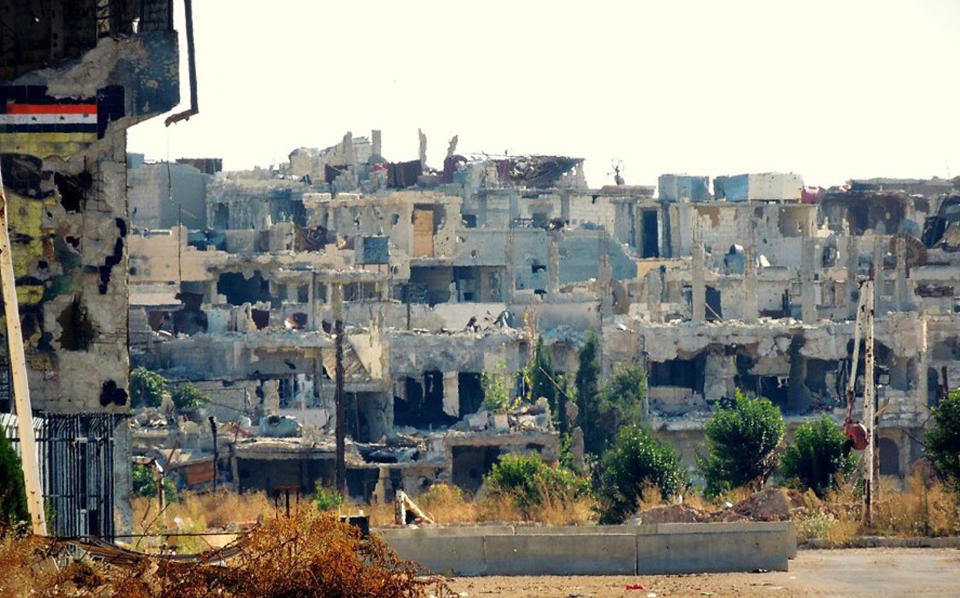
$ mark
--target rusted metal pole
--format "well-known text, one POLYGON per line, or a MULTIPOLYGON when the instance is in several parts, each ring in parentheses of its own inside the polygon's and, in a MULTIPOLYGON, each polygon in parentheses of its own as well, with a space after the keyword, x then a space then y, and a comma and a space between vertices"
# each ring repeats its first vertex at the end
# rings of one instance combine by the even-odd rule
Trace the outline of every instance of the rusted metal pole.
POLYGON ((32 422, 33 415, 28 382, 17 296, 15 286, 15 277, 8 226, 6 197, 3 190, 2 173, 0 173, 0 234, 0 284, 2 288, 10 362, 20 441, 20 454, 24 477, 28 511, 30 516, 32 530, 35 535, 46 535, 46 525, 42 492, 37 458, 36 443, 32 422))

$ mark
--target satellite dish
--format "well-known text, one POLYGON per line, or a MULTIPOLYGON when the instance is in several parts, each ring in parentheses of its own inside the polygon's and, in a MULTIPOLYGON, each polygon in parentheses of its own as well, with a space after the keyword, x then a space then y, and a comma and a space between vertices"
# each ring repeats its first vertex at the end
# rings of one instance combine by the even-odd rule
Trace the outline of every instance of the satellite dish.
POLYGON ((906 256, 906 263, 909 268, 921 266, 926 264, 928 259, 926 246, 920 240, 913 236, 905 233, 901 233, 891 237, 889 245, 889 251, 896 257, 897 239, 903 239, 906 256))

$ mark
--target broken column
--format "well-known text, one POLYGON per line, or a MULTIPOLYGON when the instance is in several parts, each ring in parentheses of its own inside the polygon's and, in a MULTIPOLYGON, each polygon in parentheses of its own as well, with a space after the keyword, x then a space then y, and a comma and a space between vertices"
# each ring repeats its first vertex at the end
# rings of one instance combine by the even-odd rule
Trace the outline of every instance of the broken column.
POLYGON ((548 264, 548 292, 553 295, 559 292, 559 263, 558 232, 550 232, 548 264))
POLYGON ((895 276, 894 305, 896 310, 901 311, 909 310, 909 300, 907 294, 907 281, 906 277, 907 267, 905 241, 903 237, 898 235, 895 239, 896 271, 895 276))
POLYGON ((693 243, 691 249, 692 259, 692 297, 691 302, 692 320, 697 323, 703 322, 705 318, 706 292, 704 265, 704 249, 702 243, 698 240, 693 243))
POLYGON ((382 136, 380 130, 375 129, 371 131, 372 155, 373 159, 378 159, 382 157, 382 136))
POLYGON ((816 301, 815 258, 816 243, 812 238, 804 236, 801 242, 801 318, 804 323, 812 324, 817 322, 818 318, 816 301))
POLYGON ((858 288, 858 271, 859 251, 856 237, 850 234, 847 238, 847 291, 846 295, 847 307, 847 314, 850 319, 855 319, 858 303, 857 299, 853 297, 858 288))
POLYGON ((418 129, 419 145, 419 158, 422 168, 426 168, 427 137, 422 131, 421 129, 418 129))
POLYGON ((886 307, 882 302, 882 297, 884 285, 884 253, 882 245, 882 237, 879 235, 873 235, 873 261, 874 283, 873 287, 874 297, 874 313, 878 316, 886 311, 886 307))
POLYGON ((459 387, 458 372, 443 372, 443 385, 442 408, 444 413, 453 417, 459 417, 460 406, 459 405, 459 387))
POLYGON ((745 249, 744 275, 742 282, 742 290, 741 319, 745 322, 752 323, 757 321, 759 313, 757 288, 757 265, 755 255, 755 246, 751 245, 745 249))

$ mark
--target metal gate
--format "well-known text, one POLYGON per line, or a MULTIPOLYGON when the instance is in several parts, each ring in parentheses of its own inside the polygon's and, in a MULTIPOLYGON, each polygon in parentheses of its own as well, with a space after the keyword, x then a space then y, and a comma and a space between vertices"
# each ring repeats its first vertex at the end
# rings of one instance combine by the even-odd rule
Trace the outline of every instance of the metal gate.
MULTIPOLYGON (((59 536, 90 536, 111 537, 115 532, 114 517, 114 431, 125 416, 113 414, 47 414, 33 419, 48 526, 48 534, 59 536)), ((3 414, 0 418, 3 430, 19 452, 19 440, 15 416, 3 414)))

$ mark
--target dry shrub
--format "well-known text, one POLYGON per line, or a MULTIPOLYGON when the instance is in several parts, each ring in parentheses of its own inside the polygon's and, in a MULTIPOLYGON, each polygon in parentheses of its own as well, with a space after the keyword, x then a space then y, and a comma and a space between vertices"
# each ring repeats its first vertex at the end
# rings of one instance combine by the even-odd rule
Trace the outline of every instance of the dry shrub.
POLYGON ((549 525, 581 525, 592 523, 596 515, 593 500, 586 496, 566 501, 547 496, 540 504, 520 508, 512 496, 504 494, 495 494, 476 500, 474 504, 478 522, 534 522, 549 525))
POLYGON ((469 523, 477 521, 477 509, 475 504, 466 499, 461 489, 449 484, 439 483, 433 485, 416 499, 418 505, 426 511, 438 524, 469 523))
POLYGON ((67 562, 58 572, 47 555, 48 542, 37 538, 3 540, 0 544, 0 595, 49 597, 66 595, 82 597, 100 596, 194 598, 213 596, 232 598, 266 598, 296 596, 338 597, 344 596, 397 598, 401 597, 454 596, 441 582, 422 580, 418 564, 399 560, 383 541, 373 536, 364 540, 356 529, 341 523, 334 515, 304 511, 295 517, 270 519, 244 537, 243 550, 224 565, 201 565, 181 563, 158 557, 140 559, 129 565, 108 565, 100 563, 67 562))
POLYGON ((901 491, 893 483, 883 480, 873 511, 872 532, 876 534, 906 537, 913 536, 943 536, 954 535, 960 532, 960 506, 957 495, 941 482, 937 480, 928 483, 923 475, 916 474, 907 479, 905 490, 901 491))
POLYGON ((371 505, 362 507, 363 512, 369 516, 370 520, 371 527, 384 527, 396 525, 396 521, 395 506, 391 503, 371 505))
MULTIPOLYGON (((163 514, 158 514, 157 499, 139 498, 133 499, 134 523, 136 532, 157 531, 158 526, 169 528, 177 517, 186 522, 193 522, 193 526, 205 530, 209 528, 222 529, 235 529, 238 524, 253 523, 276 514, 276 508, 263 492, 250 492, 242 494, 228 491, 203 494, 183 493, 179 502, 169 503, 163 514)), ((301 499, 301 508, 306 506, 301 499)))

